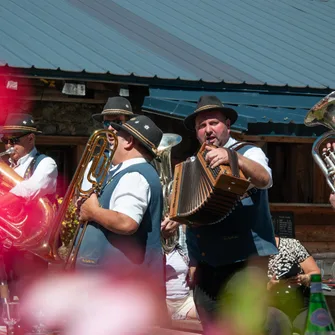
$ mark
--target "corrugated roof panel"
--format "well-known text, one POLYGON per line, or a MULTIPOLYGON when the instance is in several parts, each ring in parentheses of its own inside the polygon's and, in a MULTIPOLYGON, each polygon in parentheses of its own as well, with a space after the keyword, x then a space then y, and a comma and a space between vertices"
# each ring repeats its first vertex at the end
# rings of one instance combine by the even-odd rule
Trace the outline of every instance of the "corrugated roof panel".
MULTIPOLYGON (((238 119, 232 126, 232 131, 237 131, 244 132, 248 134, 269 135, 285 135, 294 136, 299 134, 299 136, 312 136, 319 135, 324 132, 326 128, 321 126, 311 128, 304 126, 304 119, 307 111, 303 109, 270 108, 264 107, 257 107, 241 105, 237 106, 227 104, 226 106, 234 108, 238 113, 238 119)), ((170 100, 152 97, 146 97, 143 104, 142 108, 144 112, 165 115, 179 119, 183 119, 194 112, 196 104, 191 102, 186 102, 182 100, 170 100)))
MULTIPOLYGON (((2 17, 0 29, 8 34, 19 45, 15 45, 16 51, 30 61, 28 66, 45 67, 40 65, 40 54, 53 63, 45 68, 58 68, 69 71, 84 71, 96 73, 104 73, 108 71, 117 74, 127 75, 133 72, 138 75, 152 77, 156 75, 163 77, 176 77, 181 74, 190 78, 191 74, 150 53, 139 45, 125 38, 120 33, 91 17, 65 1, 53 2, 44 1, 42 6, 39 0, 28 3, 22 2, 13 3, 6 0, 2 8, 2 17)), ((12 67, 17 65, 8 62, 12 67)), ((11 47, 4 43, 5 48, 11 47)))
POLYGON ((206 91, 179 89, 173 89, 151 88, 149 91, 151 97, 169 100, 178 100, 192 102, 197 102, 200 96, 205 95, 216 95, 224 104, 241 105, 273 107, 279 107, 295 109, 309 109, 317 103, 325 95, 309 95, 287 94, 279 94, 259 92, 248 92, 218 91, 206 91))
MULTIPOLYGON (((180 37, 186 42, 203 50, 236 68, 252 75, 262 81, 274 84, 287 83, 294 86, 306 85, 327 86, 333 85, 335 68, 331 60, 333 45, 324 45, 330 42, 334 29, 331 23, 320 19, 315 25, 323 25, 323 29, 328 31, 327 37, 320 29, 310 29, 311 21, 317 21, 315 16, 307 14, 287 3, 275 1, 195 1, 190 0, 176 1, 172 0, 168 2, 161 0, 153 1, 115 0, 119 5, 124 7, 160 27, 167 30, 180 37), (325 55, 320 51, 320 47, 325 50, 325 55), (297 23, 300 18, 303 23, 297 23), (309 30, 306 34, 304 29, 309 30)), ((329 11, 327 3, 321 1, 316 8, 326 7, 329 11)), ((333 11, 327 13, 328 17, 334 18, 333 11)), ((310 2, 303 1, 304 7, 309 6, 310 2)))
POLYGON ((153 77, 199 81, 261 84, 318 87, 335 87, 335 65, 333 61, 335 28, 333 24, 335 17, 335 1, 301 0, 237 0, 233 1, 223 0, 89 0, 2 0, 0 8, 0 61, 14 67, 31 67, 72 71, 80 71, 126 75, 134 74, 140 77, 153 77))

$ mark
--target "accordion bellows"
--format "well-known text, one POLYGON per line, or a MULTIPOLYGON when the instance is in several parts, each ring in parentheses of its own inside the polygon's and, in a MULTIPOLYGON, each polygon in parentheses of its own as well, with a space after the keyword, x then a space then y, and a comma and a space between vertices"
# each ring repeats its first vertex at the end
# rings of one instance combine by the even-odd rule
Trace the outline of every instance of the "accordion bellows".
POLYGON ((170 207, 170 219, 176 221, 190 225, 205 225, 214 224, 222 220, 230 214, 238 202, 248 189, 250 183, 245 177, 238 167, 237 158, 237 153, 230 149, 226 149, 229 157, 229 165, 221 165, 213 169, 208 166, 205 157, 207 153, 206 144, 203 144, 196 156, 189 159, 175 166, 173 187, 171 196, 170 207))

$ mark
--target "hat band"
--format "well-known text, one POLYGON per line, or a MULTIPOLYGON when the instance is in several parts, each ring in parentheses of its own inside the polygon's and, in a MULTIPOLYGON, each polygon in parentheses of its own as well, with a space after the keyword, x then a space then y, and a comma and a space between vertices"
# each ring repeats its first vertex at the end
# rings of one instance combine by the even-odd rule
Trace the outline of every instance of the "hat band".
POLYGON ((226 108, 222 105, 220 106, 218 105, 206 105, 201 107, 197 109, 196 108, 196 112, 197 112, 208 109, 219 108, 226 108))
POLYGON ((131 132, 138 136, 141 140, 152 148, 153 152, 157 153, 156 152, 157 150, 154 144, 151 142, 139 132, 134 128, 128 124, 126 122, 123 126, 125 127, 123 128, 128 128, 131 132))
POLYGON ((127 110, 121 109, 106 109, 104 110, 103 110, 101 114, 104 115, 102 114, 114 113, 118 113, 133 114, 132 112, 127 110))
POLYGON ((33 131, 37 131, 37 128, 32 127, 20 126, 4 126, 3 129, 6 130, 22 130, 33 131))

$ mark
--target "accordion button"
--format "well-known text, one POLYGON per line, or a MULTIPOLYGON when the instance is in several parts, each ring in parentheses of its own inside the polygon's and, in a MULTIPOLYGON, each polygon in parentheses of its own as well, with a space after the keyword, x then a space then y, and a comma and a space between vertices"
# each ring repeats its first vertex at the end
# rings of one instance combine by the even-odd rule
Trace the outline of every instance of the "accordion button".
POLYGON ((205 252, 202 252, 201 255, 202 256, 204 257, 206 255, 205 252))

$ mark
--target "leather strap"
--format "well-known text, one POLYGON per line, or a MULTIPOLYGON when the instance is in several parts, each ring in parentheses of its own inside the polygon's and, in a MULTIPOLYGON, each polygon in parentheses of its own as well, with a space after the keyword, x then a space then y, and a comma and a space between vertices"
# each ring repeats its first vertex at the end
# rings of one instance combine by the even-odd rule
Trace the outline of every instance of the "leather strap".
POLYGON ((229 149, 237 151, 243 147, 248 145, 251 146, 257 146, 253 143, 247 142, 237 142, 233 144, 229 147, 228 147, 229 149))
POLYGON ((238 163, 238 159, 236 151, 228 148, 225 148, 228 154, 229 163, 232 173, 233 176, 239 178, 240 176, 238 163))

